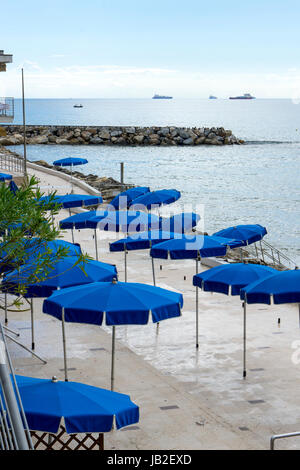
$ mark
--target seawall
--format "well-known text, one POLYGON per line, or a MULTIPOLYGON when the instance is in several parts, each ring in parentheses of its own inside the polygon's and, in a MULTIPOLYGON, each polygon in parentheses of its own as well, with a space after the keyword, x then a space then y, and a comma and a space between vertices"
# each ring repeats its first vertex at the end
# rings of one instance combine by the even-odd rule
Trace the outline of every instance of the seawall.
MULTIPOLYGON (((27 144, 72 145, 115 145, 124 146, 128 145, 135 146, 149 145, 158 146, 176 146, 181 145, 185 146, 206 145, 225 145, 244 144, 243 140, 239 139, 233 135, 231 130, 227 130, 222 127, 181 128, 177 127, 140 127, 130 126, 124 127, 116 126, 63 126, 29 125, 26 128, 26 136, 27 144)), ((23 144, 23 125, 1 125, 0 144, 5 146, 23 144)))

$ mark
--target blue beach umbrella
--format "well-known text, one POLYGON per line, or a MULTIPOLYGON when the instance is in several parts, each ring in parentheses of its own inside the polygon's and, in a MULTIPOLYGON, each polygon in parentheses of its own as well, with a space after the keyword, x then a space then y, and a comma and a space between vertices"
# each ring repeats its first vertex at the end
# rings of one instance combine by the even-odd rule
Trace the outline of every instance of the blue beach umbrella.
POLYGON ((99 281, 104 282, 111 281, 117 277, 117 270, 115 265, 93 260, 89 260, 84 263, 78 263, 78 257, 70 256, 72 257, 64 258, 54 264, 53 268, 47 274, 46 279, 40 282, 32 280, 28 285, 28 279, 35 271, 35 266, 32 264, 24 265, 19 269, 11 272, 4 276, 2 283, 2 289, 9 293, 14 294, 19 285, 26 284, 28 288, 23 296, 27 298, 44 297, 48 297, 56 290, 65 288, 99 281))
MULTIPOLYGON (((151 231, 141 232, 135 235, 118 240, 110 244, 109 248, 111 252, 120 252, 124 251, 125 255, 125 273, 127 273, 127 258, 127 251, 140 250, 149 249, 156 245, 157 243, 161 243, 170 239, 177 235, 175 233, 158 230, 153 230, 151 231)), ((152 262, 153 282, 155 286, 155 275, 154 271, 153 258, 151 258, 152 262)), ((127 280, 127 274, 126 275, 127 280)))
POLYGON ((79 165, 87 164, 88 162, 88 160, 84 158, 78 157, 68 157, 66 158, 60 159, 53 162, 53 165, 58 166, 71 166, 71 167, 79 165))
POLYGON ((248 224, 244 225, 239 225, 231 227, 226 228, 217 232, 212 235, 219 236, 243 241, 243 246, 251 244, 262 239, 267 233, 266 228, 258 224, 253 224, 251 225, 248 224))
POLYGON ((0 181, 4 182, 6 180, 12 180, 12 175, 3 173, 0 173, 0 181))
POLYGON ((195 227, 198 223, 200 219, 200 215, 192 212, 190 213, 179 213, 172 216, 168 218, 162 218, 161 221, 160 229, 164 231, 183 233, 195 227))
MULTIPOLYGON (((98 229, 108 231, 131 233, 135 233, 153 229, 159 229, 160 218, 154 214, 136 211, 111 211, 113 210, 101 213, 99 210, 96 217, 88 219, 86 223, 88 228, 98 229)), ((127 280, 127 270, 125 270, 125 280, 127 280)))
MULTIPOLYGON (((227 247, 234 247, 237 242, 235 240, 215 238, 213 236, 197 235, 192 235, 188 236, 183 234, 181 238, 175 238, 165 242, 160 243, 151 248, 150 255, 153 258, 167 259, 169 258, 174 260, 183 259, 192 259, 196 260, 196 275, 198 272, 198 262, 204 257, 226 256, 227 247)), ((196 349, 199 346, 198 341, 198 289, 196 286, 196 349)))
POLYGON ((122 192, 115 197, 109 204, 109 206, 113 206, 114 208, 118 210, 123 209, 128 209, 134 200, 138 197, 150 192, 150 188, 148 187, 134 187, 122 192))
POLYGON ((71 168, 71 187, 73 191, 73 166, 81 165, 89 163, 88 162, 88 160, 84 158, 78 157, 67 157, 69 158, 65 158, 58 160, 54 161, 53 164, 55 166, 61 166, 59 167, 70 166, 71 168))
POLYGON ((299 305, 299 327, 300 325, 300 271, 297 269, 294 270, 282 271, 275 271, 275 273, 264 279, 257 280, 242 288, 240 293, 240 297, 243 301, 244 308, 244 312, 246 312, 246 304, 250 304, 261 303, 270 305, 273 299, 273 304, 298 303, 299 305))
POLYGON ((280 271, 281 272, 276 271, 275 274, 266 279, 254 282, 241 290, 241 299, 246 301, 247 304, 261 303, 270 305, 273 299, 274 304, 296 303, 300 303, 300 272, 299 268, 294 270, 280 271))
POLYGON ((111 431, 115 420, 117 429, 139 422, 139 407, 132 402, 129 395, 114 392, 82 383, 60 381, 54 376, 52 380, 15 375, 16 381, 29 429, 51 433, 57 433, 62 419, 67 433, 101 433, 111 431))
MULTIPOLYGON (((53 203, 60 204, 62 208, 69 208, 69 215, 71 218, 71 213, 70 209, 76 207, 86 207, 93 206, 101 204, 103 200, 101 196, 88 195, 74 194, 68 194, 64 195, 57 195, 52 199, 53 203)), ((49 203, 51 197, 45 196, 40 199, 40 203, 46 202, 44 203, 49 203)), ((74 244, 74 237, 73 228, 71 228, 72 232, 72 241, 74 244)))
MULTIPOLYGON (((76 257, 81 254, 81 250, 80 245, 67 242, 59 239, 51 241, 46 242, 42 244, 39 243, 37 244, 37 238, 25 239, 20 242, 24 245, 27 256, 26 263, 19 270, 26 270, 30 264, 34 264, 38 256, 43 257, 43 255, 50 254, 54 259, 57 254, 60 248, 66 249, 68 258, 63 259, 67 259, 72 256, 76 257)), ((30 303, 31 315, 32 345, 32 349, 34 349, 34 329, 33 310, 33 306, 32 302, 30 303)), ((5 293, 5 323, 7 323, 7 310, 6 306, 7 304, 7 292, 3 292, 5 293)), ((9 254, 2 251, 2 257, 9 254)))
MULTIPOLYGON (((87 221, 92 218, 100 214, 104 217, 107 212, 95 210, 84 212, 75 214, 59 222, 60 229, 71 229, 73 234, 73 229, 79 229, 77 230, 89 228, 91 227, 87 227, 87 221)), ((97 261, 98 259, 97 235, 96 228, 95 227, 94 230, 95 250, 95 254, 97 261)))
POLYGON ((67 380, 66 352, 64 326, 65 321, 98 325, 106 324, 113 327, 112 344, 111 387, 113 391, 114 376, 115 326, 135 324, 146 325, 151 317, 153 322, 159 322, 166 319, 180 316, 183 303, 183 298, 181 294, 157 287, 145 284, 121 282, 114 281, 110 283, 97 282, 82 286, 67 288, 52 294, 43 304, 43 312, 51 315, 62 321, 64 348, 65 374, 65 380, 67 380))
POLYGON ((133 211, 102 211, 104 212, 98 211, 98 215, 87 220, 86 224, 87 228, 97 228, 106 231, 124 232, 128 233, 132 232, 134 233, 144 231, 148 229, 159 229, 160 218, 154 214, 131 210, 133 211))
POLYGON ((141 207, 146 207, 147 209, 151 209, 151 206, 155 205, 156 206, 160 206, 170 204, 177 201, 181 197, 181 193, 174 189, 162 189, 164 190, 159 190, 147 193, 133 200, 131 207, 132 209, 141 207))
MULTIPOLYGON (((230 293, 234 296, 240 295, 241 289, 256 281, 260 281, 277 273, 277 271, 273 268, 266 266, 254 264, 234 263, 214 267, 204 272, 198 274, 193 277, 193 285, 199 287, 204 291, 222 293, 228 295, 230 293)), ((246 311, 244 308, 244 324, 243 329, 244 333, 243 342, 243 377, 246 377, 246 311)))
MULTIPOLYGON (((88 195, 78 194, 68 194, 64 195, 57 195, 52 199, 53 203, 60 204, 63 208, 86 207, 100 204, 104 201, 101 196, 88 195)), ((50 196, 44 196, 40 199, 41 203, 45 202, 46 204, 50 202, 50 196)))

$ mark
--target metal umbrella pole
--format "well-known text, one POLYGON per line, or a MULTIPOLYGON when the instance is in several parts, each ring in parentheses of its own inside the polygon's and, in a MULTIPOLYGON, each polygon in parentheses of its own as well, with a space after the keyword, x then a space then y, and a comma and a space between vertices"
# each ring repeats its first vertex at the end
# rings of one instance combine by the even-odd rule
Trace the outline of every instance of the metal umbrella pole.
POLYGON ((34 333, 34 319, 33 304, 33 300, 31 297, 30 302, 31 319, 31 323, 32 339, 32 350, 36 349, 35 348, 34 333))
POLYGON ((68 381, 67 364, 66 345, 65 325, 65 310, 63 307, 62 312, 62 331, 63 345, 64 363, 64 371, 65 381, 68 381))
POLYGON ((94 229, 95 246, 96 261, 97 260, 98 262, 98 253, 97 238, 97 229, 94 229))
POLYGON ((246 378, 246 295, 243 304, 243 378, 246 378))
POLYGON ((71 165, 71 193, 73 193, 73 162, 71 165))
MULTIPOLYGON (((199 302, 199 298, 198 286, 196 286, 196 348, 200 347, 199 346, 199 342, 198 340, 199 332, 198 318, 199 302)), ((200 260, 200 256, 198 255, 196 259, 196 276, 198 273, 198 263, 200 260)))
POLYGON ((115 390, 114 389, 114 377, 115 359, 115 326, 113 326, 112 329, 112 348, 111 365, 111 391, 115 390))
MULTIPOLYGON (((74 230, 72 226, 71 230, 72 238, 72 243, 74 243, 74 230)), ((71 218, 71 211, 69 207, 69 215, 71 218)))
POLYGON ((125 274, 124 272, 125 278, 125 282, 127 282, 127 252, 128 254, 126 247, 125 242, 124 245, 124 268, 125 274))

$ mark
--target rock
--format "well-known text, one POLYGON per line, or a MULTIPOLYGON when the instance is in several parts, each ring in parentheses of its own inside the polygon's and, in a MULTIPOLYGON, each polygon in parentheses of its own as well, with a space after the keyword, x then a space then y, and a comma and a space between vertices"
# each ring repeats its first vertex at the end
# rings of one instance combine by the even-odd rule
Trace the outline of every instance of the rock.
POLYGON ((183 145, 192 145, 194 141, 191 137, 188 138, 183 140, 183 145))
POLYGON ((58 137, 56 140, 56 144, 61 145, 70 145, 70 141, 69 140, 62 137, 58 137))
POLYGON ((110 135, 112 136, 110 137, 118 137, 122 135, 122 131, 118 130, 114 131, 111 131, 110 135))
POLYGON ((134 141, 138 144, 142 144, 143 140, 144 140, 144 136, 142 135, 137 135, 135 136, 134 137, 134 141))
POLYGON ((166 127, 164 128, 162 128, 159 132, 158 130, 158 135, 165 136, 167 136, 170 132, 170 128, 166 127))
POLYGON ((126 133, 129 134, 135 134, 136 130, 135 127, 126 127, 125 130, 126 133))
POLYGON ((180 137, 183 139, 189 139, 190 137, 190 135, 188 131, 180 129, 178 132, 180 137))
POLYGON ((82 133, 81 131, 81 136, 85 141, 89 141, 91 136, 90 132, 84 131, 82 133))
POLYGON ((111 138, 110 132, 107 130, 103 130, 98 133, 100 134, 98 134, 101 139, 108 140, 111 138))
POLYGON ((6 146, 15 145, 16 145, 16 141, 14 137, 12 136, 8 136, 10 137, 0 137, 0 145, 6 146))
POLYGON ((98 144, 98 145, 103 143, 103 139, 102 139, 99 137, 93 137, 90 139, 90 143, 93 144, 98 144))

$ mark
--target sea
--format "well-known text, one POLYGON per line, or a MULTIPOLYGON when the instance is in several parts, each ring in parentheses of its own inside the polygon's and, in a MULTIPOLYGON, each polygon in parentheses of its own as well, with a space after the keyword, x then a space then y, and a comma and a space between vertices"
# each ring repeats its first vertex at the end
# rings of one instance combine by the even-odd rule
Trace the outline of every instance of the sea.
MULTIPOLYGON (((300 209, 300 105, 297 100, 281 99, 230 100, 226 99, 179 99, 165 100, 139 99, 71 99, 27 99, 25 105, 27 124, 44 125, 150 126, 207 127, 223 127, 231 130, 235 136, 244 140, 246 144, 230 146, 161 147, 69 146, 45 145, 27 146, 27 156, 30 161, 43 160, 52 163, 55 159, 71 156, 81 156, 87 158, 88 164, 81 166, 80 171, 86 174, 91 173, 120 180, 120 164, 124 162, 124 181, 135 185, 150 186, 151 190, 167 188, 175 188, 181 192, 181 198, 176 204, 176 210, 201 211, 201 229, 210 234, 229 226, 241 224, 261 224, 268 230, 265 240, 283 252, 298 264, 300 263, 300 232, 299 227, 300 209), (83 108, 74 108, 74 104, 82 104, 83 108)), ((15 124, 22 124, 22 103, 18 98, 15 102, 15 124)), ((22 154, 22 145, 10 149, 22 154)))

